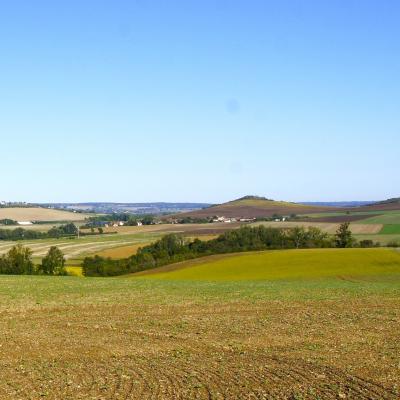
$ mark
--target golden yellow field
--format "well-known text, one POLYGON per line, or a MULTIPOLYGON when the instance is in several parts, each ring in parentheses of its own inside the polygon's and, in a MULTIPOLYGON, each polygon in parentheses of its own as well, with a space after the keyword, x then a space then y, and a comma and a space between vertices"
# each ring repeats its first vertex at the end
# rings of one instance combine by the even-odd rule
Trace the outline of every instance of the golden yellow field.
POLYGON ((129 257, 132 255, 136 254, 136 253, 138 249, 147 245, 151 243, 149 242, 142 242, 144 243, 139 243, 117 247, 112 248, 103 250, 96 253, 98 255, 103 257, 107 257, 115 259, 120 259, 129 257))
POLYGON ((14 208, 0 208, 0 219, 6 219, 6 218, 18 221, 79 221, 84 220, 87 215, 85 214, 59 210, 36 207, 29 207, 23 208, 16 207, 14 208))

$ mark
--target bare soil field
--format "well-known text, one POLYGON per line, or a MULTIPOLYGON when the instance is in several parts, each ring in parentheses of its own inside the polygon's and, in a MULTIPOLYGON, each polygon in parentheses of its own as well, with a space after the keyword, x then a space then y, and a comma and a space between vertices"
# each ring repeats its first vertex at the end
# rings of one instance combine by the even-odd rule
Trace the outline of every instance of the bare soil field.
POLYGON ((373 283, 341 281, 326 284, 318 283, 299 284, 289 283, 237 283, 233 284, 197 283, 140 282, 130 279, 105 279, 18 277, 0 276, 1 347, 0 358, 0 398, 5 400, 70 399, 172 399, 327 399, 394 400, 399 398, 400 306, 398 289, 391 283, 373 283))
POLYGON ((0 219, 6 219, 6 218, 18 221, 80 221, 84 220, 87 215, 86 214, 76 213, 65 211, 44 208, 36 207, 31 207, 21 208, 15 207, 17 208, 0 208, 0 219))

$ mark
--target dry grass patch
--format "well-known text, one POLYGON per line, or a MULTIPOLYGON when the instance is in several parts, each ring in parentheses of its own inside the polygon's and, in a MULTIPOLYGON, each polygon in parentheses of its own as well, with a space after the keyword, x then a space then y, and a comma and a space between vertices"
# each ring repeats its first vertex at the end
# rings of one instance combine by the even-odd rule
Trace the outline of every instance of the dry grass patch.
POLYGON ((150 244, 151 242, 143 243, 138 243, 131 245, 129 245, 118 247, 108 249, 95 253, 98 255, 104 257, 108 257, 114 259, 118 259, 127 258, 137 253, 137 250, 140 248, 150 244))
POLYGON ((19 208, 17 207, 15 208, 0 208, 0 219, 6 219, 6 218, 18 221, 81 221, 85 219, 88 215, 86 214, 76 213, 65 211, 36 207, 19 208))

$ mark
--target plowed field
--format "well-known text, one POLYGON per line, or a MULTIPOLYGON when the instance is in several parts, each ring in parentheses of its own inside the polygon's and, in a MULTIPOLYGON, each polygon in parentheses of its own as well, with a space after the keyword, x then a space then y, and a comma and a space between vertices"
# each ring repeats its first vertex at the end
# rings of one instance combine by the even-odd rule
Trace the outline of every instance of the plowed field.
POLYGON ((369 282, 345 279, 302 282, 248 282, 220 283, 148 281, 129 279, 98 279, 63 277, 14 277, 0 276, 0 399, 26 399, 280 399, 399 399, 400 309, 399 281, 395 279, 369 282))

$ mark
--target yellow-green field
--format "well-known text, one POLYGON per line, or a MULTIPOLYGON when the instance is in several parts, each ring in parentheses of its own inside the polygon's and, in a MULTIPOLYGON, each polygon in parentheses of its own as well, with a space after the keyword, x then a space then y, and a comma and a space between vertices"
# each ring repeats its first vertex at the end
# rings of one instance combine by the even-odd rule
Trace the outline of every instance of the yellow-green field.
POLYGON ((132 275, 155 279, 180 280, 230 281, 245 280, 281 280, 316 279, 330 277, 336 277, 340 279, 371 279, 397 276, 395 277, 400 278, 400 252, 388 249, 312 249, 308 250, 291 250, 258 252, 212 256, 163 267, 143 273, 132 275))
POLYGON ((82 277, 83 275, 82 271, 82 267, 81 266, 71 265, 67 265, 66 268, 67 274, 71 276, 75 276, 82 277))

